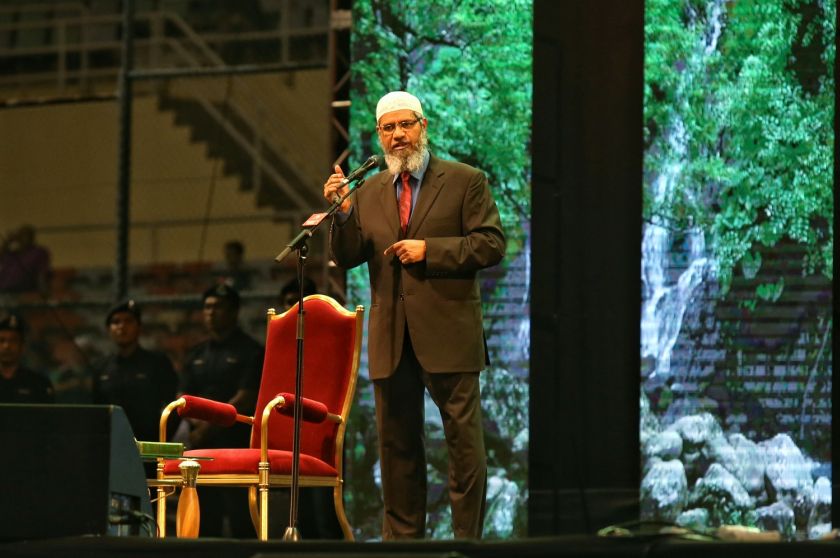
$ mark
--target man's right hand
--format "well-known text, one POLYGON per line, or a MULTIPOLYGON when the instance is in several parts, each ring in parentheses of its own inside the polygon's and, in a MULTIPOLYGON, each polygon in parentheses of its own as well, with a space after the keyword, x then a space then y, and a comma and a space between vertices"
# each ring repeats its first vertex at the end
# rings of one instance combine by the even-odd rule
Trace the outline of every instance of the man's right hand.
MULTIPOLYGON (((333 174, 331 174, 324 185, 323 194, 325 199, 331 204, 333 203, 336 195, 343 195, 348 191, 348 186, 341 183, 345 176, 340 166, 335 165, 333 174)), ((346 213, 350 210, 352 203, 349 197, 341 204, 341 211, 346 213)))

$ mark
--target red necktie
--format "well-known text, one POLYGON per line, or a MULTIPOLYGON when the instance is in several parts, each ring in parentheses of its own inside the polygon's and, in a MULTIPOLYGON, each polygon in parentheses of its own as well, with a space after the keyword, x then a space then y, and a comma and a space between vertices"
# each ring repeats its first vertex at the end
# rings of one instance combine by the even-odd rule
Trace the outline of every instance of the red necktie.
POLYGON ((408 171, 401 173, 402 189, 399 199, 399 212, 401 229, 404 236, 406 233, 411 211, 411 198, 412 194, 409 180, 410 178, 410 174, 408 171))

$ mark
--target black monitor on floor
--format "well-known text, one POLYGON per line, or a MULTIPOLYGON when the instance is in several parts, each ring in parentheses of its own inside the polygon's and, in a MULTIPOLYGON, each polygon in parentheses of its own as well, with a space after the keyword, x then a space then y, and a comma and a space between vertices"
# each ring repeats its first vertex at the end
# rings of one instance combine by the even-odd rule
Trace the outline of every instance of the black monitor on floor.
POLYGON ((153 535, 155 527, 142 463, 134 441, 133 433, 122 407, 106 405, 18 405, 0 404, 0 477, 4 492, 0 500, 0 540, 45 538, 75 535, 153 535))

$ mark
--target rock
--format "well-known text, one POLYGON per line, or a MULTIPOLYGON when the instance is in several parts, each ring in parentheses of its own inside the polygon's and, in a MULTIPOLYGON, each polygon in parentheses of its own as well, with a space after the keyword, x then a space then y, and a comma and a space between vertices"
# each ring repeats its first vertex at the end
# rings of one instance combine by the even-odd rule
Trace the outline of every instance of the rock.
POLYGON ((513 482, 505 477, 505 471, 500 468, 494 471, 490 471, 491 475, 488 479, 487 486, 487 519, 484 529, 484 534, 489 537, 503 539, 509 538, 513 535, 517 510, 521 507, 519 487, 513 482))
POLYGON ((731 434, 728 440, 735 453, 735 458, 733 468, 727 467, 738 479, 751 496, 760 498, 765 489, 765 471, 764 456, 758 445, 741 434, 731 434))
POLYGON ((641 447, 644 447, 648 439, 660 431, 660 426, 657 418, 651 410, 649 400, 643 391, 640 394, 640 437, 641 447))
POLYGON ((654 466, 658 464, 664 462, 658 457, 655 456, 643 461, 642 468, 642 477, 644 478, 650 471, 654 466))
POLYGON ((708 469, 705 475, 698 480, 689 498, 689 502, 692 506, 706 508, 709 512, 709 524, 713 526, 743 524, 746 512, 753 506, 753 501, 736 477, 719 463, 713 463, 708 469))
POLYGON ((813 540, 815 539, 819 539, 828 534, 832 531, 832 527, 831 523, 820 523, 822 524, 817 524, 812 527, 809 527, 808 532, 808 538, 813 540))
POLYGON ((649 438, 645 446, 644 451, 647 458, 657 457, 664 461, 680 458, 682 451, 683 442, 681 437, 675 431, 664 431, 649 438))
POLYGON ((703 531, 708 528, 709 516, 708 510, 704 508, 695 508, 682 512, 677 518, 675 522, 679 526, 699 531, 703 531))
POLYGON ((659 462, 652 466, 642 481, 641 490, 641 517, 646 520, 657 520, 673 522, 684 508, 686 503, 688 492, 688 487, 684 469, 682 463, 677 460, 659 462))
POLYGON ((718 463, 737 478, 738 461, 738 457, 736 452, 722 433, 721 435, 711 437, 700 450, 704 460, 709 463, 718 463))
POLYGON ((828 524, 828 530, 831 530, 832 516, 832 490, 831 481, 825 477, 821 477, 814 483, 813 494, 813 505, 808 520, 807 527, 809 538, 819 538, 823 533, 823 526, 828 524), (811 532, 820 533, 815 536, 811 536, 811 532))
POLYGON ((778 434, 771 439, 758 444, 764 453, 765 471, 769 495, 772 500, 783 502, 794 510, 797 529, 805 529, 807 525, 813 505, 814 489, 811 477, 811 464, 803 455, 788 434, 778 434))
POLYGON ((678 433, 683 440, 684 446, 684 451, 690 452, 700 450, 710 439, 721 436, 723 434, 720 426, 714 416, 708 413, 703 413, 698 415, 683 416, 666 429, 678 433))
POLYGON ((758 508, 749 514, 749 518, 750 522, 763 531, 778 531, 782 535, 783 539, 790 540, 794 538, 796 529, 793 510, 781 502, 777 502, 772 505, 758 508))
POLYGON ((680 395, 679 397, 674 397, 674 401, 670 403, 660 419, 663 426, 670 426, 682 419, 691 416, 711 415, 719 413, 719 405, 717 401, 707 397, 702 397, 684 396, 680 395))
POLYGON ((682 417, 665 430, 678 433, 683 441, 682 458, 688 482, 693 484, 706 473, 707 468, 713 461, 708 452, 706 447, 710 440, 719 439, 724 435, 716 419, 709 413, 682 417))

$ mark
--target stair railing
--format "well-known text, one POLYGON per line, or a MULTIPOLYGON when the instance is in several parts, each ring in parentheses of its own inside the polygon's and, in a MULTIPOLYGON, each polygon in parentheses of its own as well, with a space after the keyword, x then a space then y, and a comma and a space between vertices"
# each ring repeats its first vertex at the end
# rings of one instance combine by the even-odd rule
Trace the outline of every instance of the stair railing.
MULTIPOLYGON (((252 130, 259 141, 254 141, 269 149, 286 161, 294 178, 299 184, 316 186, 310 182, 315 178, 297 169, 307 169, 308 164, 307 159, 313 158, 308 154, 300 153, 299 147, 301 143, 317 143, 311 140, 317 132, 306 129, 293 129, 285 125, 283 118, 265 118, 264 115, 272 114, 262 94, 249 84, 241 80, 236 83, 235 93, 231 95, 227 102, 229 109, 252 130), (300 142, 301 135, 309 134, 306 142, 300 142)), ((226 66, 223 59, 204 39, 177 14, 163 11, 160 15, 180 31, 185 40, 178 52, 181 60, 193 68, 226 66), (196 52, 197 56, 189 56, 190 52, 196 52)), ((206 83, 202 81, 200 86, 191 88, 193 94, 207 97, 206 92, 210 89, 205 87, 206 83)), ((300 206, 303 209, 310 209, 311 201, 309 205, 300 206)), ((309 192, 316 191, 310 187, 309 192)))
MULTIPOLYGON (((306 173, 308 154, 298 154, 301 135, 310 134, 307 140, 312 143, 315 132, 307 130, 292 130, 279 118, 269 116, 272 112, 258 92, 241 80, 237 83, 236 94, 229 97, 225 111, 219 111, 208 94, 214 89, 203 79, 188 87, 191 97, 195 98, 208 114, 253 160, 254 184, 259 184, 264 173, 273 180, 299 209, 308 211, 320 200, 311 173, 306 173), (244 135, 226 115, 228 110, 252 133, 244 135), (265 155, 267 151, 272 151, 285 168, 279 171, 265 155)), ((82 96, 89 93, 92 82, 102 77, 113 83, 119 68, 91 68, 89 63, 90 53, 98 51, 119 52, 121 44, 117 36, 120 23, 120 14, 91 14, 83 4, 70 2, 59 4, 0 7, 0 13, 66 10, 74 15, 0 24, 0 33, 42 29, 51 32, 55 39, 49 44, 35 46, 0 49, 0 56, 56 55, 56 71, 0 76, 0 87, 18 86, 22 89, 52 82, 60 95, 67 95, 69 84, 76 83, 82 96), (114 29, 114 40, 93 40, 90 31, 95 26, 114 29), (68 69, 68 57, 76 52, 80 56, 78 69, 68 69)), ((218 53, 175 12, 138 12, 136 20, 149 22, 149 38, 138 38, 134 43, 152 68, 174 63, 189 68, 218 67, 226 65, 218 53), (171 36, 167 31, 179 31, 180 38, 171 36), (167 53, 173 53, 175 60, 167 59, 167 53)))

